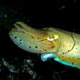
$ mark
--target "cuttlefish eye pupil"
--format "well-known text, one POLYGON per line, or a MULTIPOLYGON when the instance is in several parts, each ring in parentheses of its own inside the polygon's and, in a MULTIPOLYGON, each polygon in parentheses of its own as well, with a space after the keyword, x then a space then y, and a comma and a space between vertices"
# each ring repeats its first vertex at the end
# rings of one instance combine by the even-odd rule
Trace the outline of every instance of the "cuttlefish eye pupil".
POLYGON ((54 39, 53 35, 52 37, 50 37, 46 38, 50 41, 53 41, 54 39))
POLYGON ((53 35, 55 36, 49 36, 47 39, 47 40, 52 41, 56 39, 58 39, 58 35, 53 35))

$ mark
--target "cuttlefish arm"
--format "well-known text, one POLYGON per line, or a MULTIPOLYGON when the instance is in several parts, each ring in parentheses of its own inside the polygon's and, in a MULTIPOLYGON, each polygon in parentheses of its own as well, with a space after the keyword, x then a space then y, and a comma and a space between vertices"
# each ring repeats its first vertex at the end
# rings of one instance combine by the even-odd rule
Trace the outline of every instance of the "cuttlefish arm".
POLYGON ((80 68, 80 35, 78 34, 66 31, 54 28, 49 27, 51 28, 36 29, 32 28, 24 23, 22 22, 16 22, 14 25, 15 27, 11 29, 10 33, 9 31, 9 35, 12 41, 20 48, 24 50, 32 53, 41 54, 41 59, 42 61, 46 61, 49 58, 53 58, 54 60, 66 65, 72 66, 73 67, 80 68))

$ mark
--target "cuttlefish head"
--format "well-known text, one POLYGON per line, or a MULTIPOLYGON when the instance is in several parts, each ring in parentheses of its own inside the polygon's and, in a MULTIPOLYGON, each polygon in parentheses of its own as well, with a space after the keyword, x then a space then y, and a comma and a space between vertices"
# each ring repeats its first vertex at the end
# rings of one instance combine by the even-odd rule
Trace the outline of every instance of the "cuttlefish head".
POLYGON ((44 29, 36 29, 32 28, 24 23, 22 22, 17 22, 14 24, 15 27, 11 29, 10 33, 9 31, 9 35, 12 41, 20 48, 26 51, 34 53, 43 53, 52 52, 56 52, 58 50, 59 44, 59 37, 58 33, 57 35, 55 31, 51 31, 51 27, 50 30, 48 28, 44 29))

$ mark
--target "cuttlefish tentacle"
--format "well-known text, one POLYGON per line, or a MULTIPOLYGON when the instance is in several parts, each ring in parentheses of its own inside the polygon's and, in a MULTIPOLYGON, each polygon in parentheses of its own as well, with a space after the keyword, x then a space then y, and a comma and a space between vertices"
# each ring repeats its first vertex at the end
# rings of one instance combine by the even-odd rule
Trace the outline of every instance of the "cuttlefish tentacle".
POLYGON ((76 33, 70 32, 55 28, 52 27, 48 28, 39 29, 35 29, 29 26, 22 22, 17 22, 14 25, 15 27, 11 29, 10 33, 9 31, 9 35, 12 41, 20 48, 26 51, 38 54, 41 54, 41 59, 42 61, 46 61, 49 58, 53 58, 54 60, 66 65, 72 66, 73 67, 80 68, 80 35, 76 33))

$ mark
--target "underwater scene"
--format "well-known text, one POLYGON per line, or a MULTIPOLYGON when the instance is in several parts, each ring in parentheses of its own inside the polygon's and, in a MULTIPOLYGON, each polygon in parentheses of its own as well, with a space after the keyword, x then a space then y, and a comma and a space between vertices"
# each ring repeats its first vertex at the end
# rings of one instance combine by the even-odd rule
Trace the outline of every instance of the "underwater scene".
POLYGON ((51 2, 49 1, 44 2, 36 1, 37 2, 31 1, 17 1, 13 0, 8 2, 0 2, 0 47, 0 80, 80 80, 80 4, 79 0, 55 0, 51 2))

